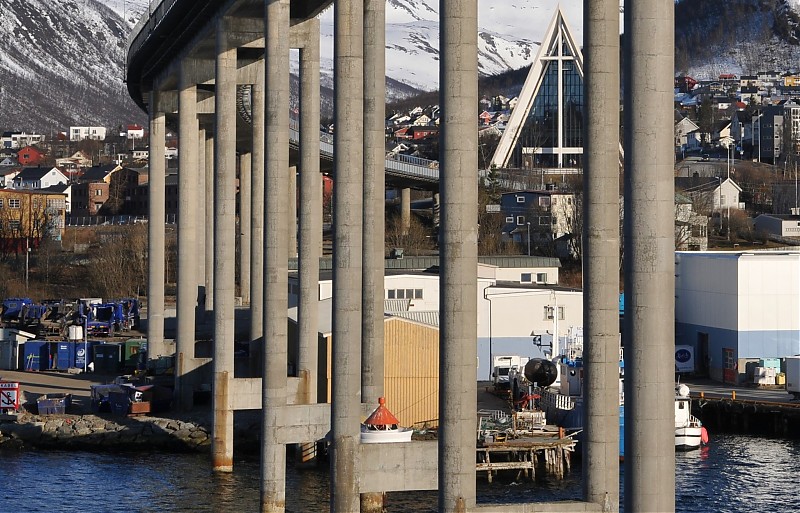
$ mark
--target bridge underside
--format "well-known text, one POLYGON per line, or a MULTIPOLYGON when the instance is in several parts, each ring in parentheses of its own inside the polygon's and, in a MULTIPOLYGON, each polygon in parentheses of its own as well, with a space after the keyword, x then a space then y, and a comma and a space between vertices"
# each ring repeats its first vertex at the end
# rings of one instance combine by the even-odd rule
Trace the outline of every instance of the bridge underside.
MULTIPOLYGON (((176 127, 180 138, 176 363, 176 398, 180 408, 190 408, 205 360, 194 357, 197 318, 213 319, 213 469, 232 471, 234 410, 261 408, 261 511, 285 511, 285 444, 311 445, 325 437, 331 449, 331 512, 378 511, 375 493, 393 490, 438 489, 439 511, 609 511, 619 509, 618 453, 619 121, 619 17, 617 0, 585 0, 584 257, 584 321, 586 380, 583 502, 477 506, 475 479, 477 264, 477 157, 478 53, 477 0, 440 1, 440 105, 443 111, 439 161, 387 159, 384 147, 385 43, 384 0, 340 0, 336 2, 334 60, 335 134, 320 134, 320 36, 317 15, 333 1, 245 0, 161 0, 135 29, 128 52, 127 83, 131 96, 150 116, 148 343, 152 357, 168 353, 164 338, 164 148, 167 126, 176 127), (386 183, 441 191, 439 443, 368 446, 360 444, 360 421, 383 393, 384 195, 386 183), (321 237, 321 166, 335 173, 333 216, 333 304, 330 396, 319 393, 319 378, 327 372, 319 357, 317 307, 321 237), (233 374, 235 298, 250 306, 249 344, 252 362, 246 379, 233 374), (288 257, 299 256, 297 367, 288 379, 288 257), (300 49, 298 117, 290 117, 289 49, 300 49)), ((625 257, 626 309, 626 354, 631 356, 626 383, 626 511, 674 511, 673 377, 660 362, 670 361, 673 344, 672 182, 672 3, 666 0, 642 0, 626 9, 626 82, 625 257)))

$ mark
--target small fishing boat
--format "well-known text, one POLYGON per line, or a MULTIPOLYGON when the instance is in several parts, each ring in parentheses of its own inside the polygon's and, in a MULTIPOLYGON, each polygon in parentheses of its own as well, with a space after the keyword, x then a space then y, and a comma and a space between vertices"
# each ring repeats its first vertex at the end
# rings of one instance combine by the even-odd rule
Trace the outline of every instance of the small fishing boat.
POLYGON ((406 442, 411 441, 411 437, 413 433, 413 429, 409 428, 399 427, 399 422, 395 416, 385 407, 386 402, 384 397, 380 397, 378 406, 366 420, 362 423, 360 437, 361 443, 389 443, 406 442))
POLYGON ((708 434, 706 429, 698 418, 691 414, 691 405, 690 390, 688 386, 683 383, 676 387, 675 408, 675 446, 676 450, 692 450, 708 443, 708 434))

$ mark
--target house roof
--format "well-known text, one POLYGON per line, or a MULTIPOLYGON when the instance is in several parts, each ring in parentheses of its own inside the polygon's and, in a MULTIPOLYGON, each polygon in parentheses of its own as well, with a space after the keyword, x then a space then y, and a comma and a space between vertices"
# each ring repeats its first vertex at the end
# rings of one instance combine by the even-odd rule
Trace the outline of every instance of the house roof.
POLYGON ((65 194, 67 190, 71 187, 71 184, 56 184, 46 188, 40 189, 40 192, 51 193, 65 194))
POLYGON ((675 187, 676 191, 689 192, 699 192, 715 190, 720 184, 719 178, 715 177, 699 177, 675 177, 675 187))
POLYGON ((17 175, 16 179, 23 181, 34 181, 39 180, 49 173, 54 168, 50 167, 26 167, 17 175))
POLYGON ((118 167, 116 164, 109 164, 111 165, 94 166, 90 168, 86 168, 80 178, 80 181, 84 182, 88 182, 104 180, 106 177, 118 167))

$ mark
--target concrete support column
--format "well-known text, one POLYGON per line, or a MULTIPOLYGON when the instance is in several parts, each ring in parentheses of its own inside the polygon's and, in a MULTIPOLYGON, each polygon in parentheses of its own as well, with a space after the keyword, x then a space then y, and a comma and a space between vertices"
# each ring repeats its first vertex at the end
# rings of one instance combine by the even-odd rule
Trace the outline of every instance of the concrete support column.
MULTIPOLYGON (((364 0, 364 111, 363 244, 362 327, 361 351, 362 355, 361 376, 362 401, 375 406, 384 389, 384 316, 383 301, 384 297, 385 181, 385 0, 364 0)), ((386 493, 368 493, 361 495, 361 513, 383 513, 386 493)))
POLYGON ((475 507, 476 500, 475 457, 475 430, 477 411, 477 386, 475 382, 477 297, 477 266, 478 140, 474 112, 478 101, 477 14, 477 0, 442 0, 440 4, 440 103, 443 114, 440 141, 440 163, 443 201, 440 270, 441 289, 440 302, 440 353, 439 416, 440 420, 438 477, 439 481, 438 508, 440 512, 463 512, 475 507))
POLYGON ((286 192, 289 167, 289 105, 290 101, 289 42, 290 13, 288 0, 276 0, 266 3, 265 20, 265 63, 265 93, 266 101, 265 122, 265 163, 267 187, 265 193, 264 282, 265 293, 264 314, 264 376, 262 382, 262 434, 260 480, 261 512, 283 512, 285 508, 285 481, 286 451, 284 445, 277 441, 277 430, 281 423, 279 412, 286 406, 287 352, 288 264, 287 260, 289 203, 286 192))
POLYGON ((164 300, 165 278, 165 178, 166 169, 165 154, 165 114, 160 109, 159 91, 150 92, 150 141, 149 164, 148 245, 147 331, 149 356, 152 360, 166 354, 164 339, 164 300))
POLYGON ((362 358, 361 377, 362 401, 377 406, 378 398, 383 395, 384 381, 384 315, 385 193, 385 0, 364 0, 364 177, 363 240, 364 244, 362 298, 362 358))
POLYGON ((298 221, 297 194, 297 167, 292 165, 289 169, 288 180, 289 189, 287 195, 289 199, 288 238, 288 258, 295 258, 298 253, 297 243, 298 221))
POLYGON ((213 469, 219 472, 231 472, 233 467, 233 413, 231 396, 233 380, 235 267, 236 193, 235 189, 236 171, 236 76, 237 54, 236 45, 229 44, 228 37, 230 20, 222 19, 218 22, 216 34, 216 95, 215 100, 216 134, 214 154, 215 161, 214 250, 214 325, 213 434, 212 447, 213 469))
POLYGON ((584 96, 586 108, 584 144, 584 228, 583 236, 585 369, 585 442, 583 446, 584 478, 584 499, 588 502, 604 504, 604 511, 619 511, 619 417, 618 413, 619 367, 619 319, 618 315, 619 265, 619 102, 616 93, 619 89, 619 14, 617 0, 585 0, 584 5, 584 96))
POLYGON ((314 403, 319 401, 317 386, 319 376, 318 353, 318 314, 319 260, 321 255, 322 227, 321 179, 319 157, 320 81, 319 23, 316 19, 308 32, 309 36, 300 52, 300 185, 299 274, 298 328, 299 344, 298 371, 305 384, 305 402, 314 403))
POLYGON ((264 90, 264 73, 262 69, 256 82, 252 87, 252 96, 251 100, 253 125, 252 130, 253 144, 252 153, 251 233, 250 258, 250 310, 251 314, 250 325, 250 376, 262 376, 263 327, 264 315, 264 261, 263 257, 264 245, 264 203, 265 185, 264 142, 265 99, 264 90))
POLYGON ((674 369, 663 362, 672 362, 674 349, 674 196, 673 141, 674 2, 667 0, 642 0, 625 4, 625 129, 625 214, 624 218, 625 318, 624 332, 626 369, 625 390, 625 487, 624 510, 639 512, 668 512, 675 510, 674 369))
POLYGON ((214 211, 215 185, 214 164, 215 160, 214 153, 215 139, 212 137, 205 140, 205 188, 204 192, 205 198, 205 221, 204 225, 205 235, 205 251, 204 255, 205 265, 205 273, 204 277, 206 294, 205 299, 205 312, 206 316, 214 310, 214 253, 215 249, 214 238, 214 211))
POLYGON ((198 263, 197 248, 198 183, 199 179, 197 137, 199 127, 197 117, 197 86, 192 80, 193 62, 189 59, 184 59, 181 64, 179 83, 179 136, 180 146, 178 180, 178 211, 177 314, 175 396, 178 408, 185 411, 191 409, 193 404, 193 378, 189 375, 193 370, 195 335, 195 312, 198 292, 197 275, 198 263))
MULTIPOLYGON (((318 384, 319 380, 318 337, 319 260, 322 253, 322 185, 320 171, 318 130, 320 119, 320 76, 319 21, 313 19, 309 24, 304 46, 300 51, 300 154, 298 278, 299 283, 298 318, 299 351, 298 360, 298 375, 303 381, 305 403, 319 403, 318 384)), ((314 440, 300 446, 300 464, 312 464, 316 459, 316 444, 314 440)))
POLYGON ((360 427, 361 377, 361 307, 362 247, 363 135, 363 0, 339 0, 335 10, 334 57, 335 125, 349 128, 334 131, 334 174, 336 182, 334 189, 333 307, 333 349, 332 362, 333 374, 332 398, 331 511, 335 513, 351 513, 359 510, 360 427))
POLYGON ((408 235, 411 221, 411 192, 410 188, 403 188, 401 191, 401 233, 404 235, 408 235))
MULTIPOLYGON (((196 212, 197 223, 201 223, 204 218, 206 210, 210 207, 203 204, 205 192, 207 185, 205 169, 206 169, 206 129, 200 129, 198 133, 197 152, 197 162, 198 190, 196 212)), ((197 242, 197 271, 195 277, 198 289, 198 308, 195 316, 203 320, 207 290, 205 282, 206 268, 205 256, 206 250, 206 244, 205 229, 198 226, 196 230, 197 242)))
POLYGON ((251 230, 252 158, 251 153, 242 153, 239 157, 239 233, 240 245, 238 254, 240 278, 239 283, 239 293, 242 299, 242 304, 247 306, 250 302, 250 286, 251 230))

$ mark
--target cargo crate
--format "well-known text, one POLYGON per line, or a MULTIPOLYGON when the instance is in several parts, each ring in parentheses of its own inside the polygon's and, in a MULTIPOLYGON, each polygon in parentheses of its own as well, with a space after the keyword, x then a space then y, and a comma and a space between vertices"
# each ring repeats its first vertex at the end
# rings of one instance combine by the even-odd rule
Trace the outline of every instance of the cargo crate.
POLYGON ((71 403, 71 394, 47 394, 37 398, 37 407, 39 415, 61 414, 65 414, 71 403))

